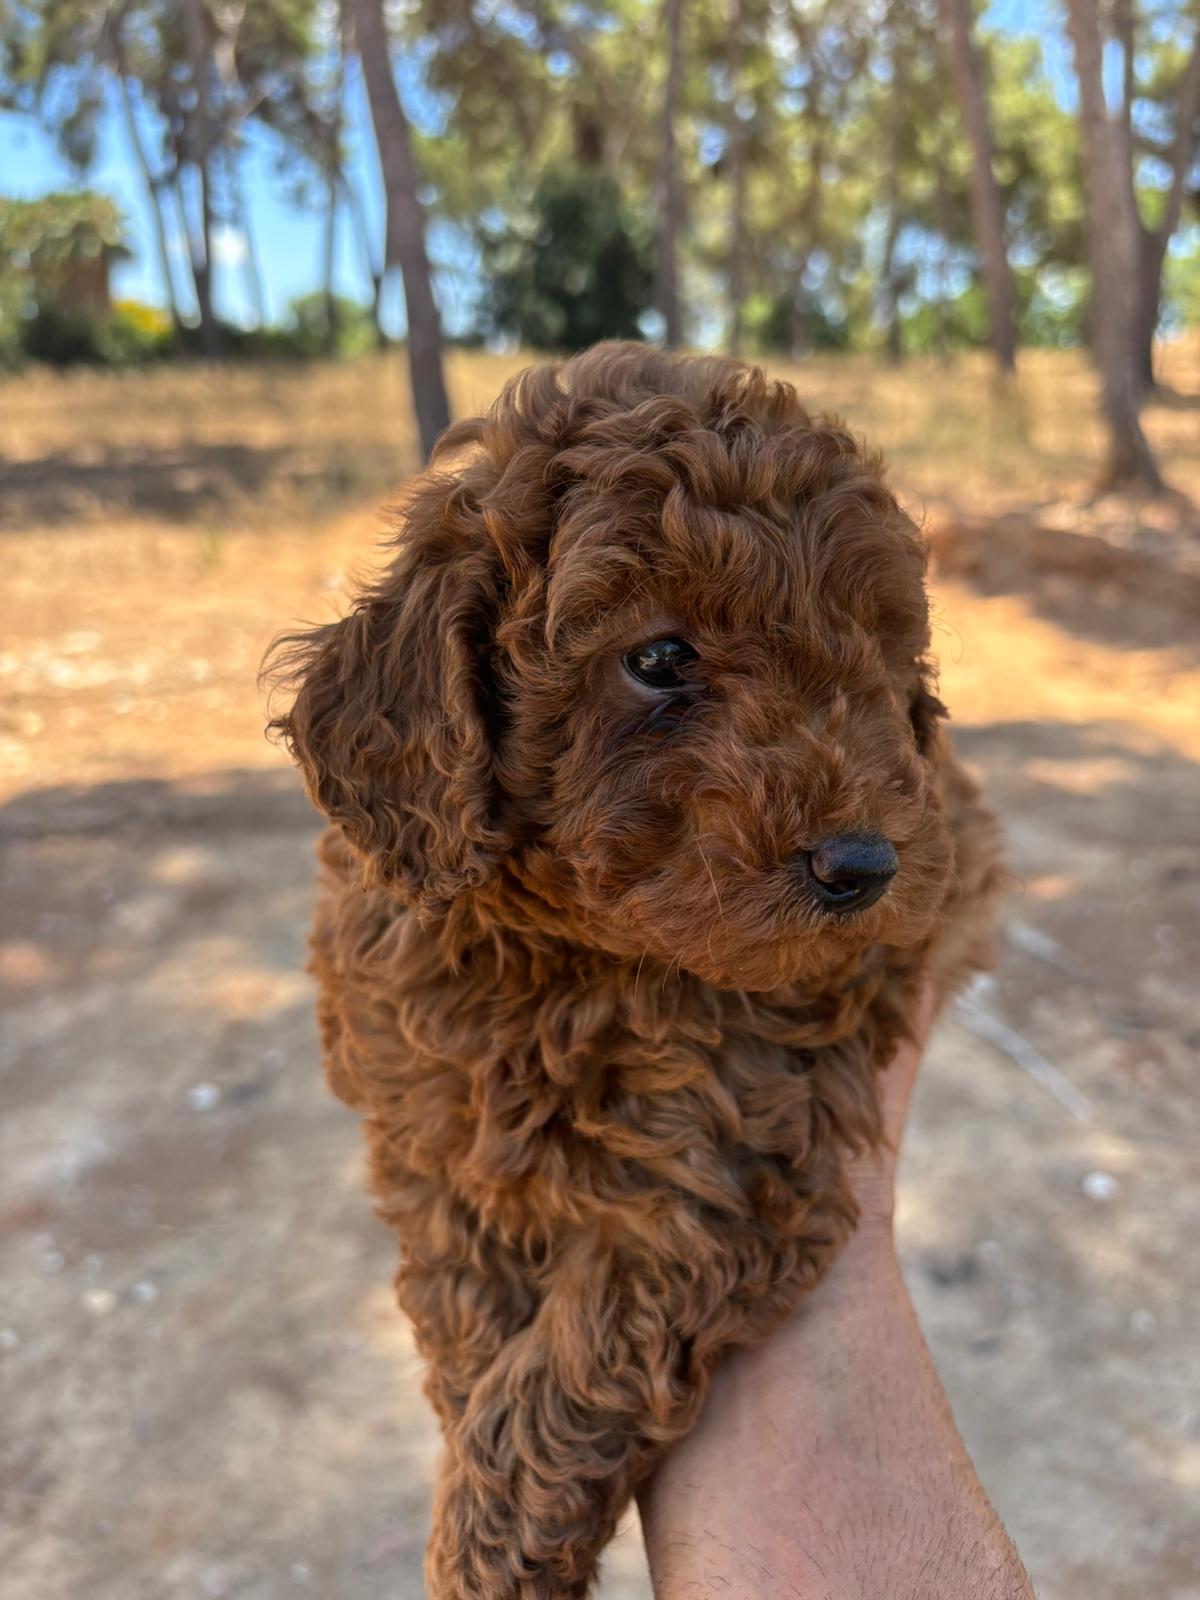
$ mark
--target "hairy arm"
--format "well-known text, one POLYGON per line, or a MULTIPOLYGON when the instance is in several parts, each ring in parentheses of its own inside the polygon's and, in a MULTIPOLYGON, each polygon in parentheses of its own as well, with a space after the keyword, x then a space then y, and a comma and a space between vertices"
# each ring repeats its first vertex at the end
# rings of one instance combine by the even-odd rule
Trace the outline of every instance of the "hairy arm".
MULTIPOLYGON (((1033 1600, 1029 1580, 971 1466, 920 1331, 897 1264, 890 1222, 894 1156, 886 1152, 859 1161, 855 1175, 864 1221, 821 1285, 785 1325, 760 1346, 734 1355, 720 1368, 697 1427, 671 1454, 640 1497, 646 1543, 657 1600, 776 1600, 1033 1600)), ((886 1101, 893 1146, 898 1142, 919 1051, 906 1046, 886 1071, 886 1101)))

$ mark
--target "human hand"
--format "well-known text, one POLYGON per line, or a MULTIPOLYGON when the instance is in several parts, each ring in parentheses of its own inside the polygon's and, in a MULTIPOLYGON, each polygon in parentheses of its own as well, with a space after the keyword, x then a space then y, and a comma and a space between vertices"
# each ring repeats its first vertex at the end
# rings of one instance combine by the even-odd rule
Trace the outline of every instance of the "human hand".
POLYGON ((890 1235, 894 1212, 895 1177, 909 1103, 933 1017, 935 998, 932 985, 926 982, 913 1020, 911 1038, 902 1042, 878 1075, 884 1139, 882 1143, 851 1158, 847 1165, 847 1173, 860 1208, 860 1231, 880 1228, 890 1235))
POLYGON ((947 1600, 986 1595, 991 1600, 1033 1600, 1032 1588, 967 1458, 904 1288, 892 1237, 895 1173, 908 1105, 935 1006, 931 989, 923 995, 911 1034, 880 1073, 884 1142, 850 1160, 847 1172, 860 1208, 860 1224, 817 1287, 768 1338, 720 1363, 698 1424, 667 1458, 638 1496, 657 1600, 721 1593, 722 1600, 757 1600, 783 1593, 810 1600, 887 1600, 900 1594, 947 1600))

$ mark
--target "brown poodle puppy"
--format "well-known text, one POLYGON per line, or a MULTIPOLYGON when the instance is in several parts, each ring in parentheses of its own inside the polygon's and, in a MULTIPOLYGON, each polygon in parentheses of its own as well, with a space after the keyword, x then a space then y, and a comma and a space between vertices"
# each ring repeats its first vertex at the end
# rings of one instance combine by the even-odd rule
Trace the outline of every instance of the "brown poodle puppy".
POLYGON ((426 1576, 434 1600, 540 1600, 583 1595, 620 1512, 667 1447, 692 1425, 718 1358, 769 1331, 818 1279, 856 1222, 843 1157, 879 1137, 875 1071, 904 1030, 925 972, 946 992, 985 957, 998 854, 995 825, 950 752, 930 683, 924 545, 870 456, 840 424, 808 415, 792 389, 740 364, 610 344, 512 381, 487 417, 454 426, 404 501, 392 563, 343 620, 288 643, 296 703, 277 722, 327 817, 313 955, 330 1083, 366 1120, 373 1190, 401 1242, 398 1294, 429 1364, 428 1391, 446 1434, 426 1576))

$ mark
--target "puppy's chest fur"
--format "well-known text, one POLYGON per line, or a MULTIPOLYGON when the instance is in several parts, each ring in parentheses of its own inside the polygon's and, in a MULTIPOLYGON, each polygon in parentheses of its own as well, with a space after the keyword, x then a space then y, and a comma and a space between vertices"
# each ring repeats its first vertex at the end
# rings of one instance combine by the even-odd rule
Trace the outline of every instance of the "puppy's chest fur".
POLYGON ((944 994, 985 961, 999 850, 995 827, 970 780, 948 759, 943 774, 945 807, 956 849, 954 888, 936 936, 918 951, 871 950, 843 984, 826 992, 727 993, 685 974, 639 969, 552 938, 495 929, 457 962, 383 891, 365 890, 340 829, 328 829, 321 846, 322 887, 312 949, 327 1070, 336 1094, 369 1115, 374 1188, 404 1241, 413 1197, 441 1189, 492 1239, 519 1242, 535 1281, 577 1237, 591 1232, 634 1248, 653 1237, 664 1214, 679 1213, 716 1248, 737 1249, 742 1234, 786 1244, 804 1232, 822 1206, 830 1206, 840 1235, 854 1214, 841 1180, 839 1152, 877 1136, 874 1065, 901 1033, 920 971, 932 964, 944 994))

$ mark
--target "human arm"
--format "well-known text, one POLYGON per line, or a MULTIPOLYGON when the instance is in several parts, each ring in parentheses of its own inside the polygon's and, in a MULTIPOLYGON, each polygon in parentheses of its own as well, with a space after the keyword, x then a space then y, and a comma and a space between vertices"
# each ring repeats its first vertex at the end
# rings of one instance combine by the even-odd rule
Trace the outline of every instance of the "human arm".
POLYGON ((893 1243, 892 1214, 895 1157, 921 1046, 904 1045, 884 1073, 885 1120, 891 1147, 860 1157, 851 1173, 863 1213, 859 1227, 819 1286, 788 1321, 759 1346, 734 1355, 719 1368, 698 1425, 660 1467, 640 1498, 644 1531, 657 1600, 775 1600, 1033 1600, 1029 1580, 966 1455, 904 1286, 893 1243))

